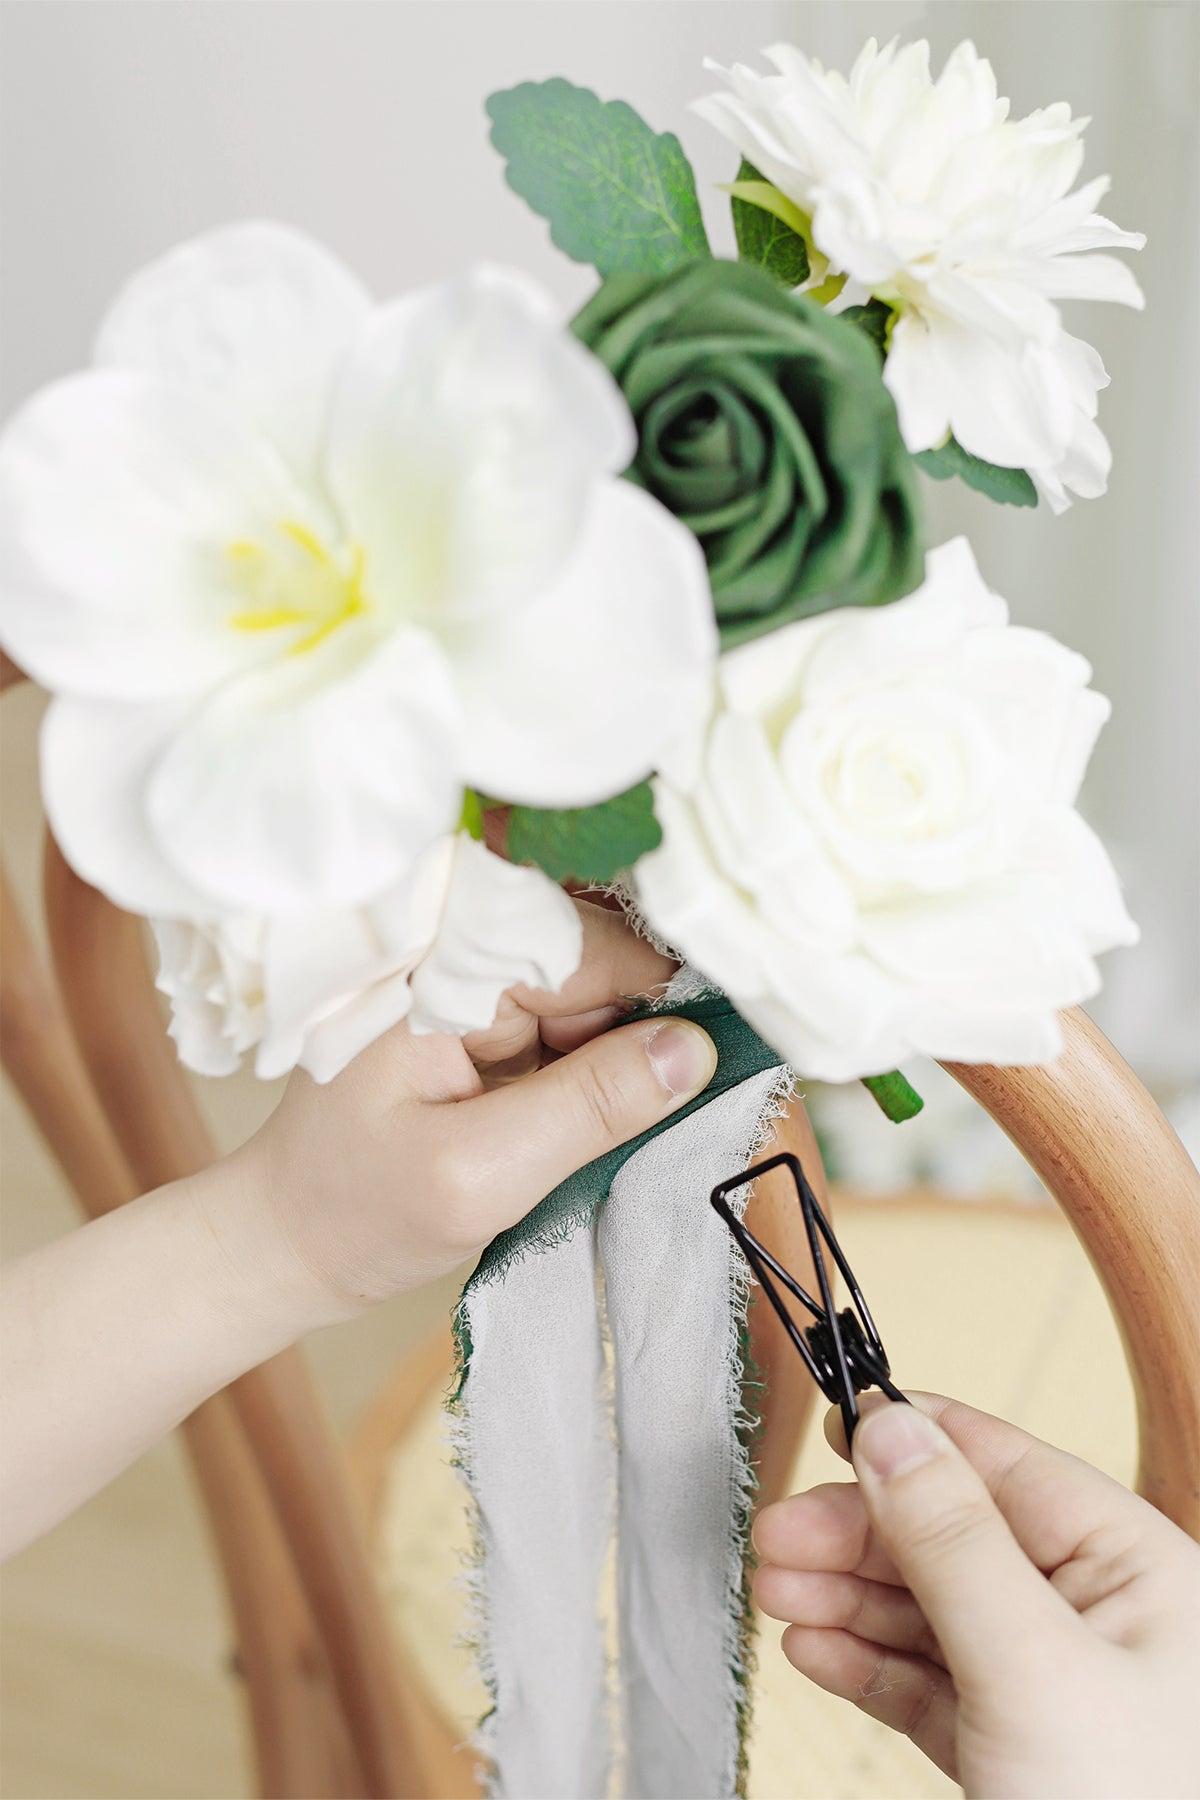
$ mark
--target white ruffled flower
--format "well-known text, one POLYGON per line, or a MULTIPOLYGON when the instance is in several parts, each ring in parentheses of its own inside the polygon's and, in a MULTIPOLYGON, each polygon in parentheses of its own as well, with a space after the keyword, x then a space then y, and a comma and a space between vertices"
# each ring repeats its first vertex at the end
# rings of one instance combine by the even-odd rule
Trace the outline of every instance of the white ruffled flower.
POLYGON ((490 1026, 502 993, 517 982, 556 990, 578 966, 581 949, 580 917, 565 893, 538 871, 511 865, 462 833, 445 837, 422 855, 406 882, 360 907, 262 917, 239 915, 201 925, 177 919, 153 922, 160 958, 159 988, 171 999, 171 1031, 184 1064, 206 1075, 229 1075, 252 1050, 257 1075, 270 1080, 300 1065, 322 1083, 336 1076, 361 1049, 403 1019, 416 1031, 460 1034, 490 1026))
POLYGON ((1107 381, 1098 355, 1063 332, 1057 299, 1091 298, 1142 306, 1142 295, 1128 268, 1103 250, 1142 247, 1144 235, 1123 231, 1094 210, 1110 183, 1102 176, 1071 192, 1082 163, 1084 125, 1063 102, 1012 120, 990 64, 966 41, 951 54, 936 82, 931 75, 927 42, 880 47, 871 39, 846 78, 783 44, 764 53, 778 73, 763 76, 740 64, 723 73, 730 88, 696 102, 695 109, 722 132, 811 222, 811 241, 833 271, 897 309, 885 369, 906 442, 913 452, 938 446, 952 433, 964 448, 991 463, 1028 469, 1057 511, 1069 502, 1065 489, 1087 496, 1103 492, 1110 455, 1095 421, 1097 389, 1107 381))
POLYGON ((716 639, 703 560, 693 537, 650 497, 618 477, 635 447, 632 419, 613 381, 558 321, 546 296, 521 276, 487 268, 378 308, 335 257, 281 225, 248 223, 183 245, 132 279, 99 331, 95 369, 47 387, 21 410, 0 440, 0 639, 19 664, 56 694, 43 731, 43 790, 52 825, 70 862, 120 905, 161 918, 207 919, 362 906, 404 882, 417 857, 458 822, 464 784, 534 806, 588 805, 642 778, 709 680, 716 639))
POLYGON ((1137 939, 1103 846, 1075 810, 1076 794, 1109 703, 1089 687, 1090 665, 1043 633, 1008 625, 1006 604, 984 586, 966 540, 956 539, 929 554, 926 583, 916 594, 883 609, 846 609, 792 625, 729 653, 720 663, 717 705, 701 737, 678 745, 656 787, 663 842, 636 866, 638 895, 652 927, 728 992, 747 1019, 805 1076, 837 1081, 881 1073, 917 1052, 952 1060, 1014 1064, 1051 1060, 1062 1045, 1056 1013, 1098 991, 1096 953, 1137 939))

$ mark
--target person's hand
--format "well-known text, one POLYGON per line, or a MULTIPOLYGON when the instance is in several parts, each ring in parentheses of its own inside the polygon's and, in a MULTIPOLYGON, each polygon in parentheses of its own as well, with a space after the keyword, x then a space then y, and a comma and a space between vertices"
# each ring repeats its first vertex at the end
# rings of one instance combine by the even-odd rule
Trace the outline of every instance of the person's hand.
POLYGON ((5 1266, 4 1327, 2 1550, 19 1548, 78 1505, 215 1392, 317 1327, 347 1318, 368 1303, 445 1274, 475 1254, 579 1166, 660 1121, 708 1083, 717 1062, 713 1042, 699 1027, 666 1016, 618 1026, 623 998, 660 992, 674 966, 634 934, 619 915, 579 902, 585 931, 582 966, 559 995, 513 990, 493 1026, 468 1041, 392 1030, 325 1088, 296 1073, 272 1119, 241 1149, 5 1266))
MULTIPOLYGON (((761 1560, 754 1597, 768 1615, 790 1623, 782 1644, 791 1663, 815 1682, 908 1736, 971 1796, 1035 1796, 1045 1800, 1156 1800, 1200 1794, 1200 1548, 1151 1506, 1086 1464, 1010 1426, 945 1398, 914 1394, 912 1408, 871 1396, 853 1440, 858 1485, 829 1484, 763 1509, 753 1531, 761 1560)), ((837 1414, 826 1426, 832 1443, 846 1454, 837 1414)))
MULTIPOLYGON (((275 1114, 237 1157, 241 1205, 258 1211, 247 1223, 238 1212, 231 1255, 273 1256, 272 1241, 283 1246, 294 1267, 278 1278, 293 1289, 296 1268, 309 1283, 314 1324, 435 1278, 477 1255, 495 1234, 516 1222, 572 1171, 661 1120, 708 1084, 717 1060, 712 1040, 695 1024, 663 1017, 609 1029, 621 1016, 623 998, 659 993, 675 966, 631 930, 622 915, 579 901, 585 944, 580 969, 557 995, 517 988, 506 997, 493 1028, 462 1041, 448 1036, 415 1036, 401 1025, 373 1044, 326 1088, 297 1072, 275 1114)), ((228 1208, 218 1229, 230 1230, 228 1208)))

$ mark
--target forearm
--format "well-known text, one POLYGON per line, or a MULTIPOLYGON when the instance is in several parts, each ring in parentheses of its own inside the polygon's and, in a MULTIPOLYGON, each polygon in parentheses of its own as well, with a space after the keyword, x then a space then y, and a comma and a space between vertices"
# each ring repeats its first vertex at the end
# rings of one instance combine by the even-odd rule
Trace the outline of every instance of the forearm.
POLYGON ((105 1484, 221 1387, 323 1321, 311 1284, 281 1243, 242 1165, 235 1159, 188 1181, 172 1184, 19 1259, 5 1270, 3 1284, 2 1511, 0 1549, 8 1555, 47 1529, 105 1484))

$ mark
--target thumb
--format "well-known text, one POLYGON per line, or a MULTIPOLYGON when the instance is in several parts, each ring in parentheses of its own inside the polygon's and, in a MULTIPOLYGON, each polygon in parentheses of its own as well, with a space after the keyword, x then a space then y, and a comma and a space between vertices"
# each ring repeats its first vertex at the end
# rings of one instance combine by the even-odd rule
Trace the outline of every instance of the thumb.
POLYGON ((649 1019, 604 1033, 572 1053, 515 1082, 459 1104, 455 1113, 470 1136, 472 1168, 509 1216, 488 1221, 493 1231, 513 1222, 575 1170, 659 1122, 706 1087, 717 1066, 717 1049, 706 1032, 689 1021, 667 1017, 649 1019))
POLYGON ((854 1435, 852 1458, 867 1512, 877 1535, 924 1613, 957 1683, 994 1684, 998 1669, 1016 1666, 1072 1613, 1020 1547, 981 1477, 936 1422, 913 1406, 891 1403, 865 1413, 854 1435))

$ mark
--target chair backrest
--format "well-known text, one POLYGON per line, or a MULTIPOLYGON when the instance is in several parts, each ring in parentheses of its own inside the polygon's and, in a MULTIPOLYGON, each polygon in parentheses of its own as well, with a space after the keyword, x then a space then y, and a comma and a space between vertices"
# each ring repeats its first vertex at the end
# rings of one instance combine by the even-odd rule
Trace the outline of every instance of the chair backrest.
POLYGON ((1088 1017, 1076 1009, 1063 1017, 1065 1048, 1056 1063, 1045 1067, 1001 1069, 951 1064, 946 1067, 1001 1125, 1066 1213, 1097 1270, 1124 1340, 1137 1403, 1139 1427, 1139 1491, 1194 1537, 1200 1538, 1200 1175, 1171 1126, 1137 1077, 1088 1017))

